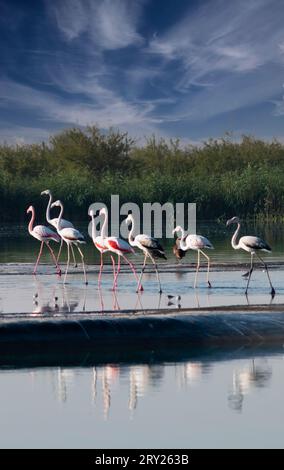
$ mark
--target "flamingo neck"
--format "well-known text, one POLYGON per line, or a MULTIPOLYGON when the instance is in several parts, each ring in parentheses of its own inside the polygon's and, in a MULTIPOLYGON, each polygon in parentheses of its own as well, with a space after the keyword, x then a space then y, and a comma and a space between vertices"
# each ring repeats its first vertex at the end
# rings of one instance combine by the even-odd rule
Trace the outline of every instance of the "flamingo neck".
POLYGON ((58 218, 57 227, 57 231, 59 232, 62 230, 60 229, 61 221, 62 217, 64 208, 62 203, 60 201, 60 213, 58 218))
POLYGON ((96 232, 95 223, 94 216, 92 213, 91 218, 91 222, 92 226, 91 233, 93 242, 95 243, 96 236, 96 232))
POLYGON ((106 237, 106 228, 108 220, 108 214, 106 213, 103 215, 105 216, 101 231, 101 235, 102 239, 105 239, 106 237))
POLYGON ((35 218, 35 211, 33 207, 32 208, 31 210, 32 214, 28 227, 28 230, 30 234, 33 232, 33 226, 35 218))
POLYGON ((187 250, 187 248, 184 238, 185 240, 185 233, 183 228, 181 227, 180 229, 181 233, 180 248, 180 249, 185 250, 187 250))
POLYGON ((53 199, 51 192, 49 195, 49 200, 46 211, 46 219, 49 224, 51 220, 50 213, 51 206, 53 199))
POLYGON ((135 229, 134 225, 135 223, 133 217, 131 220, 132 223, 131 228, 128 235, 128 239, 129 243, 131 246, 135 246, 135 238, 133 232, 134 234, 134 227, 135 229))
POLYGON ((231 244, 234 249, 239 249, 240 247, 239 248, 239 243, 237 243, 237 239, 240 229, 240 223, 238 223, 237 226, 237 228, 233 235, 231 240, 231 244))

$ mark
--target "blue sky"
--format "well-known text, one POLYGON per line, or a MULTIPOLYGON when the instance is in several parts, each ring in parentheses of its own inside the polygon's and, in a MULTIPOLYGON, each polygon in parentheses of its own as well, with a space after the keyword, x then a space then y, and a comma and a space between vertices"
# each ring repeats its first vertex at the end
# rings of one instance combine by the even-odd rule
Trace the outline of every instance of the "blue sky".
POLYGON ((153 133, 167 138, 178 137, 187 142, 199 142, 209 137, 220 137, 227 131, 233 131, 236 137, 248 133, 267 139, 274 137, 284 140, 284 2, 279 0, 31 0, 0 0, 0 141, 25 142, 46 140, 50 134, 67 127, 97 124, 104 130, 111 126, 125 130, 138 139, 153 133))

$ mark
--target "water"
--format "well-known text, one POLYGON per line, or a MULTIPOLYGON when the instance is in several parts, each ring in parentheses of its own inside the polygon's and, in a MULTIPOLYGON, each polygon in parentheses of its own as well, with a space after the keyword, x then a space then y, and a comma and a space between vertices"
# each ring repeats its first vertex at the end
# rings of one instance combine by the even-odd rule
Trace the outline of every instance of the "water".
POLYGON ((84 367, 84 355, 80 366, 74 367, 47 367, 0 370, 0 448, 200 448, 284 448, 284 410, 282 404, 284 385, 284 367, 282 350, 265 355, 256 355, 251 351, 241 359, 240 352, 230 353, 229 358, 224 355, 216 359, 214 352, 211 358, 166 363, 162 362, 133 364, 115 363, 84 367))
MULTIPOLYGON (((284 384, 283 345, 269 348, 225 350, 206 349, 194 352, 186 349, 181 351, 168 350, 166 358, 161 350, 144 353, 136 351, 121 358, 116 350, 110 350, 107 363, 98 362, 92 351, 80 351, 71 355, 56 352, 53 356, 31 352, 24 355, 0 353, 0 448, 242 448, 283 448, 284 414, 282 399, 284 384)), ((248 254, 232 250, 230 243, 231 233, 221 223, 200 224, 198 232, 208 237, 216 248, 211 252, 213 263, 211 278, 213 289, 207 289, 204 271, 200 273, 199 289, 193 289, 195 254, 188 254, 180 266, 172 256, 172 242, 166 244, 168 262, 160 262, 163 296, 159 296, 154 272, 146 274, 143 282, 145 291, 137 296, 135 292, 135 280, 130 272, 121 272, 117 294, 112 293, 112 275, 110 266, 106 266, 101 292, 97 288, 98 255, 90 239, 84 249, 89 268, 89 286, 83 285, 81 268, 72 268, 66 287, 55 274, 52 265, 40 265, 38 277, 31 274, 39 243, 28 235, 26 227, 9 226, 1 228, 0 273, 0 322, 8 316, 15 318, 27 313, 36 317, 84 312, 112 312, 116 315, 125 310, 169 308, 173 309, 255 304, 284 303, 284 271, 278 263, 270 272, 277 295, 272 299, 265 274, 261 269, 254 272, 248 297, 244 296, 245 279, 241 277, 243 271, 232 266, 224 267, 220 263, 248 262, 248 254), (170 294, 181 298, 169 301, 170 294)), ((273 253, 266 255, 266 259, 273 264, 284 261, 283 226, 244 227, 243 233, 256 233, 265 238, 273 248, 273 253)), ((140 254, 132 260, 141 263, 140 254)), ((47 254, 42 261, 50 262, 47 254)), ((80 229, 87 234, 85 226, 80 229)))
MULTIPOLYGON (((31 262, 35 261, 39 247, 39 242, 31 237, 27 230, 27 226, 7 225, 1 227, 0 232, 1 249, 0 250, 0 263, 14 263, 31 262)), ((238 261, 247 261, 249 255, 241 250, 236 251, 232 249, 230 242, 235 226, 227 228, 224 223, 214 222, 199 222, 197 225, 197 232, 202 235, 206 236, 213 244, 215 249, 209 252, 213 262, 238 261)), ((284 261, 284 224, 278 223, 249 224, 243 223, 241 235, 257 235, 263 237, 271 246, 274 251, 270 254, 266 254, 265 259, 273 261, 284 261)), ((99 263, 99 254, 93 245, 92 241, 89 237, 87 224, 83 225, 77 224, 76 226, 80 229, 85 236, 87 243, 83 248, 85 253, 86 259, 89 264, 99 263)), ((168 239, 163 241, 168 259, 169 264, 176 262, 172 250, 173 240, 168 239)), ((195 262, 196 258, 196 253, 187 253, 184 262, 195 262)), ((47 249, 42 258, 43 262, 50 262, 50 256, 47 249)), ((142 257, 140 254, 136 257, 131 257, 135 261, 141 261, 142 257)), ((54 250, 58 249, 57 243, 53 243, 54 250)), ((66 252, 64 248, 64 259, 66 259, 66 252)), ((105 258, 109 263, 109 257, 105 258)))

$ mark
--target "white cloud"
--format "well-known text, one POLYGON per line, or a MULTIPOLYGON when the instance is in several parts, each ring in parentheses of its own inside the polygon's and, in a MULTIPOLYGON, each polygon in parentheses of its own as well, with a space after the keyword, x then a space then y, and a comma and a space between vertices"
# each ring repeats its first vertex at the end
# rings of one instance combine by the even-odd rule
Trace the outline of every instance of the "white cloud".
POLYGON ((194 12, 190 11, 182 20, 161 36, 156 35, 150 42, 148 52, 154 54, 158 54, 168 61, 177 60, 182 62, 184 69, 184 74, 178 85, 186 88, 196 81, 202 80, 216 72, 241 73, 246 73, 274 60, 280 60, 280 53, 279 44, 284 37, 281 17, 284 13, 284 4, 276 9, 276 0, 243 1, 231 2, 223 0, 216 2, 205 2, 194 12))
POLYGON ((57 125, 77 125, 84 126, 96 123, 103 128, 107 128, 111 126, 125 128, 130 127, 138 130, 140 126, 153 132, 155 125, 159 123, 159 119, 152 116, 154 110, 155 104, 150 102, 138 103, 130 103, 123 99, 114 92, 94 83, 92 89, 88 88, 89 98, 87 102, 79 102, 73 103, 65 100, 58 95, 41 91, 35 89, 12 81, 2 80, 0 83, 0 106, 6 108, 12 106, 17 106, 19 112, 22 110, 31 110, 37 113, 37 119, 48 121, 53 121, 57 125))
POLYGON ((139 45, 143 40, 141 36, 137 31, 137 27, 141 12, 142 0, 58 0, 55 2, 46 1, 47 7, 56 21, 57 26, 67 40, 70 41, 81 37, 85 33, 85 46, 90 48, 94 47, 108 50, 123 48, 132 45, 139 45))
MULTIPOLYGON (((189 10, 180 21, 162 35, 157 35, 150 41, 147 52, 153 56, 159 55, 163 61, 164 74, 173 67, 178 71, 172 83, 174 91, 183 93, 183 97, 172 112, 176 118, 194 120, 206 120, 223 113, 258 104, 269 100, 281 93, 281 77, 283 73, 284 34, 282 20, 284 13, 284 5, 274 0, 240 0, 236 2, 229 2, 225 0, 219 0, 212 2, 205 2, 195 11, 189 10), (191 91, 193 86, 199 86, 198 92, 191 91)), ((277 104, 277 113, 282 112, 282 102, 277 104)))

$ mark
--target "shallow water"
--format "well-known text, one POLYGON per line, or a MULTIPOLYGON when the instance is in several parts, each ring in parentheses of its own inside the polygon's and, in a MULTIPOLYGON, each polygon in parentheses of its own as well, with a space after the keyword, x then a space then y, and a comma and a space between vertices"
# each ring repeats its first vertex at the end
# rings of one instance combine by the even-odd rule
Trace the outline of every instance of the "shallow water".
POLYGON ((229 357, 198 359, 170 363, 110 364, 84 367, 84 357, 80 367, 64 367, 26 368, 21 370, 5 369, 0 370, 0 448, 7 448, 135 448, 284 448, 284 410, 282 404, 284 385, 284 370, 283 351, 265 355, 255 355, 253 350, 242 359, 238 350, 229 357))
MULTIPOLYGON (((104 364, 93 359, 92 352, 82 351, 76 360, 56 354, 52 359, 44 357, 0 356, 0 448, 208 448, 267 448, 283 448, 284 414, 282 399, 284 384, 283 346, 266 349, 256 349, 240 348, 228 351, 209 349, 201 351, 167 351, 166 359, 160 350, 152 351, 137 363, 137 354, 118 359, 115 351, 110 351, 111 360, 104 364)), ((167 246, 168 261, 160 264, 163 294, 159 295, 155 274, 151 272, 144 274, 144 293, 135 294, 136 282, 129 270, 122 269, 119 279, 119 287, 116 293, 112 292, 112 273, 110 265, 106 266, 103 274, 102 289, 98 289, 98 256, 90 239, 84 248, 88 265, 89 285, 83 284, 81 267, 72 268, 65 287, 50 264, 40 265, 37 277, 31 274, 39 244, 28 235, 25 228, 12 226, 1 230, 0 273, 0 308, 2 320, 8 315, 15 318, 27 313, 38 317, 87 312, 111 312, 115 315, 124 310, 171 308, 203 308, 226 305, 257 305, 284 304, 283 229, 263 226, 251 232, 264 236, 275 250, 265 258, 272 264, 271 277, 277 295, 272 299, 265 272, 260 269, 254 271, 248 296, 244 296, 246 281, 241 275, 246 267, 237 263, 249 262, 247 254, 232 250, 227 229, 217 223, 200 226, 199 231, 211 240, 216 249, 211 252, 213 261, 211 277, 212 289, 208 289, 204 266, 199 277, 199 288, 193 290, 195 254, 187 254, 181 266, 172 258, 171 241, 167 246)), ((133 261, 141 263, 141 256, 136 256, 133 261)), ((47 256, 42 261, 50 262, 47 256)))
MULTIPOLYGON (((35 262, 39 247, 39 242, 31 237, 27 230, 27 226, 7 225, 0 228, 0 263, 8 263, 35 262)), ((208 252, 212 258, 212 262, 241 261, 248 261, 249 255, 241 250, 237 251, 232 249, 230 241, 235 227, 232 226, 227 229, 224 223, 214 222, 199 222, 197 225, 197 232, 207 237, 213 244, 214 250, 208 252)), ((243 223, 241 235, 257 235, 265 239, 270 245, 273 251, 264 255, 267 260, 271 260, 284 261, 284 224, 268 223, 249 224, 243 223)), ((83 225, 78 224, 77 227, 81 230, 85 237, 87 243, 83 247, 87 263, 92 264, 99 263, 99 254, 93 245, 91 238, 88 235, 88 229, 87 224, 83 225)), ((162 240, 162 242, 165 248, 169 263, 177 262, 172 252, 173 239, 162 240)), ((187 252, 184 262, 196 262, 196 254, 187 252)), ((45 249, 42 260, 45 262, 50 262, 50 253, 45 249)), ((137 255, 131 258, 136 262, 140 262, 143 258, 137 249, 137 255)), ((66 248, 64 248, 62 262, 66 262, 66 248)), ((57 251, 58 247, 58 243, 53 243, 54 250, 57 251)), ((106 262, 110 262, 109 257, 106 255, 106 262)))

